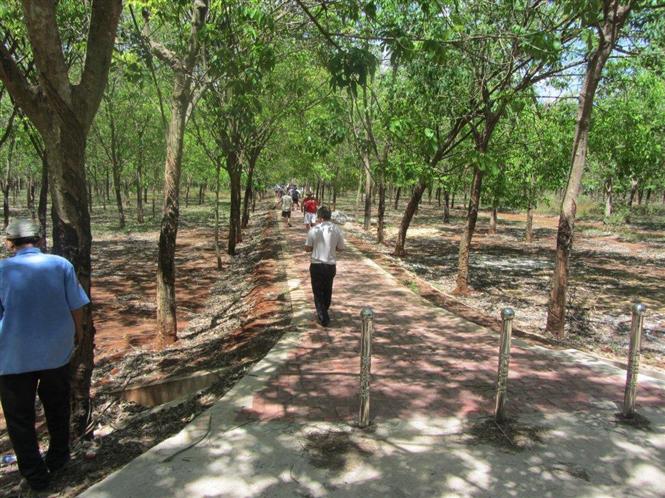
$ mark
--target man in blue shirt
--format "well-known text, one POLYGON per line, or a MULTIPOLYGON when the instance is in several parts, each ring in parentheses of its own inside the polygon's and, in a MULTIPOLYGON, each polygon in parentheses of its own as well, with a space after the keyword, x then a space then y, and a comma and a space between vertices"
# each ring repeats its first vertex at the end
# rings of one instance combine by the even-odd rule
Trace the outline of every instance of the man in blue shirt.
POLYGON ((72 263, 61 257, 42 253, 37 246, 39 235, 37 227, 30 220, 16 220, 7 226, 5 247, 15 255, 0 262, 0 397, 9 435, 16 455, 20 473, 34 491, 48 487, 51 473, 63 467, 69 460, 70 377, 69 362, 75 347, 75 337, 80 340, 81 334, 82 307, 90 302, 78 281, 72 263), (35 428, 35 397, 37 393, 43 405, 50 438, 48 452, 43 460, 40 453, 35 428))

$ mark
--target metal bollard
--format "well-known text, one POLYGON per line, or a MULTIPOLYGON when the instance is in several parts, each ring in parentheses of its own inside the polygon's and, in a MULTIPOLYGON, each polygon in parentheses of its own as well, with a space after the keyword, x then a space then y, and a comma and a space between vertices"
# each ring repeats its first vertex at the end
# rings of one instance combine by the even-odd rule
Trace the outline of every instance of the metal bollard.
POLYGON ((360 377, 360 406, 358 424, 359 428, 366 428, 369 424, 370 400, 370 383, 371 361, 371 343, 373 327, 374 314, 371 308, 365 306, 362 310, 360 315, 362 319, 361 342, 360 377))
POLYGON ((512 321, 514 317, 514 311, 510 308, 505 308, 501 311, 502 323, 502 330, 500 340, 496 398, 495 415, 495 421, 499 422, 505 419, 505 415, 504 408, 506 396, 509 367, 512 328, 512 321))
POLYGON ((629 418, 635 416, 635 405, 637 382, 639 368, 641 337, 646 306, 640 303, 637 303, 632 306, 632 317, 630 345, 624 400, 624 405, 623 416, 629 418))

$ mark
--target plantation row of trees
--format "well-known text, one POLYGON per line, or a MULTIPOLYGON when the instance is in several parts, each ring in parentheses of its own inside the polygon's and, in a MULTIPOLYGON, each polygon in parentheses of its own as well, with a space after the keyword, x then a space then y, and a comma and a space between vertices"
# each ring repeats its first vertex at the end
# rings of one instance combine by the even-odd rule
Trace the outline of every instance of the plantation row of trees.
MULTIPOLYGON (((0 173, 5 219, 20 190, 26 206, 46 230, 49 199, 53 250, 71 259, 87 292, 92 274, 90 211, 113 203, 122 229, 130 204, 139 224, 149 214, 161 217, 157 282, 157 320, 164 343, 176 341, 175 249, 183 191, 187 202, 201 202, 206 194, 213 195, 218 232, 220 189, 228 189, 231 200, 227 253, 233 255, 247 223, 254 194, 293 177, 314 187, 333 204, 340 191, 354 191, 364 203, 364 228, 376 217, 377 241, 383 242, 388 197, 404 209, 394 253, 404 255, 409 225, 423 196, 433 193, 442 202, 442 223, 447 221, 453 198, 468 200, 466 230, 460 241, 457 293, 469 289, 469 252, 481 203, 492 210, 495 227, 497 208, 525 209, 527 216, 526 240, 531 240, 531 214, 546 193, 560 192, 563 197, 557 243, 557 260, 548 315, 548 331, 562 338, 564 331, 568 260, 572 246, 577 196, 581 189, 606 199, 606 219, 628 216, 634 203, 661 200, 664 191, 665 85, 663 4, 645 0, 484 1, 300 0, 110 0, 73 1, 25 0, 0 5, 0 173)), ((86 316, 86 340, 76 358, 79 432, 84 427, 93 355, 94 321, 86 316)))

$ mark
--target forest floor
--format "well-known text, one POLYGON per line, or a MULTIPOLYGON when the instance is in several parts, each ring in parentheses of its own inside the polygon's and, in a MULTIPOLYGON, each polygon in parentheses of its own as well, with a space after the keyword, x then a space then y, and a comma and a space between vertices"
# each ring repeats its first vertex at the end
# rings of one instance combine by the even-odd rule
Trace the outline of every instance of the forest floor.
MULTIPOLYGON (((183 210, 176 248, 179 341, 165 349, 158 349, 155 322, 155 280, 158 232, 156 226, 94 233, 93 252, 94 281, 93 296, 96 331, 96 366, 93 376, 93 411, 91 427, 95 438, 74 445, 75 464, 54 478, 51 488, 56 496, 75 496, 95 482, 124 465, 156 444, 179 431, 197 415, 209 407, 236 383, 253 364, 261 359, 279 339, 290 320, 291 310, 284 270, 280 267, 280 242, 273 211, 257 212, 234 258, 223 254, 223 270, 217 270, 210 210, 210 206, 183 210), (148 384, 201 371, 215 372, 218 380, 196 395, 155 408, 150 408, 123 400, 119 393, 134 385, 148 384)), ((16 496, 20 478, 16 464, 0 466, 0 498, 16 496)), ((12 453, 4 424, 4 418, 0 417, 0 454, 12 453)), ((106 218, 105 213, 93 212, 93 227, 112 227, 115 221, 106 218)), ((44 424, 39 416, 38 426, 45 437, 44 424)))
POLYGON ((620 361, 626 361, 631 321, 631 304, 639 301, 647 305, 642 340, 642 362, 662 368, 665 358, 665 216, 634 217, 634 224, 611 228, 598 221, 582 219, 577 222, 570 274, 565 341, 556 341, 544 331, 550 280, 553 272, 558 216, 539 214, 534 218, 534 242, 524 242, 525 214, 499 212, 497 234, 489 234, 489 213, 481 212, 473 239, 470 260, 470 280, 473 291, 466 295, 453 294, 457 274, 459 241, 465 225, 464 210, 452 210, 449 224, 442 223, 442 208, 434 201, 423 202, 408 231, 405 258, 392 257, 402 211, 386 208, 386 244, 376 245, 376 225, 373 217, 371 230, 365 231, 362 226, 362 214, 351 204, 338 204, 338 209, 357 218, 344 227, 350 238, 367 255, 380 262, 413 290, 471 321, 497 327, 501 309, 508 306, 515 310, 514 327, 560 346, 577 348, 620 361))
MULTIPOLYGON (((75 445, 76 464, 54 479, 53 490, 60 496, 73 496, 179 430, 231 388, 255 362, 261 359, 281 336, 291 317, 285 271, 280 262, 280 238, 274 210, 256 212, 234 259, 223 254, 223 270, 217 271, 211 207, 198 206, 182 209, 177 248, 179 342, 161 351, 155 344, 155 279, 158 232, 158 220, 119 231, 112 211, 93 211, 94 316, 97 330, 94 386, 93 441, 75 445), (200 371, 216 371, 219 380, 193 397, 151 409, 123 400, 119 394, 132 386, 200 371)), ((402 210, 387 209, 387 244, 375 244, 375 226, 367 233, 357 222, 347 222, 343 228, 352 242, 414 291, 469 320, 496 328, 501 307, 510 306, 516 310, 515 328, 544 337, 545 312, 555 244, 557 216, 536 215, 534 243, 523 243, 524 215, 500 212, 497 235, 488 234, 488 215, 482 214, 473 240, 470 275, 474 291, 464 296, 452 295, 457 268, 457 247, 464 225, 463 210, 453 210, 450 224, 441 223, 441 207, 425 200, 407 235, 407 257, 395 258, 390 255, 402 210)), ((662 366, 665 353, 665 220, 651 217, 651 221, 610 229, 598 222, 581 220, 577 223, 568 310, 568 338, 557 346, 574 347, 624 361, 630 326, 630 304, 638 300, 648 305, 642 349, 644 363, 662 366)), ((0 498, 12 496, 20 479, 15 464, 0 466, 0 498)), ((0 416, 0 453, 10 453, 11 448, 0 416)), ((345 214, 354 215, 354 207, 350 201, 337 205, 345 214)))

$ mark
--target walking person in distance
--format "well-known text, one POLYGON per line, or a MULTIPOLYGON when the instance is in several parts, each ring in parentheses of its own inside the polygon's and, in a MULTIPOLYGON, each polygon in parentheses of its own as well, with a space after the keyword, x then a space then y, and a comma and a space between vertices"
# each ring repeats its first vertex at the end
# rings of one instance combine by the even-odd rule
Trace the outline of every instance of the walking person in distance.
POLYGON ((291 212, 293 207, 293 201, 291 195, 286 194, 281 197, 281 207, 282 217, 284 218, 286 227, 290 227, 291 225, 290 220, 291 216, 291 212))
POLYGON ((305 247, 311 254, 310 275, 318 321, 322 326, 327 326, 330 321, 328 310, 330 306, 334 280, 336 273, 336 251, 342 251, 345 247, 344 237, 340 228, 331 221, 331 210, 325 206, 321 206, 316 213, 320 223, 310 229, 307 235, 305 247))
POLYGON ((17 220, 7 225, 5 246, 12 256, 0 261, 0 398, 9 436, 16 455, 19 471, 31 489, 37 491, 45 489, 49 484, 51 473, 60 469, 69 461, 70 377, 69 362, 75 347, 75 337, 80 342, 82 335, 82 307, 89 303, 88 297, 78 282, 74 268, 65 258, 42 253, 37 246, 40 239, 37 227, 29 220, 17 220), (40 454, 35 427, 35 399, 37 393, 43 405, 50 439, 45 459, 40 454))
POLYGON ((317 217, 318 204, 316 200, 313 196, 311 192, 308 192, 305 199, 303 203, 304 219, 304 224, 307 231, 311 230, 311 227, 315 226, 317 217))

